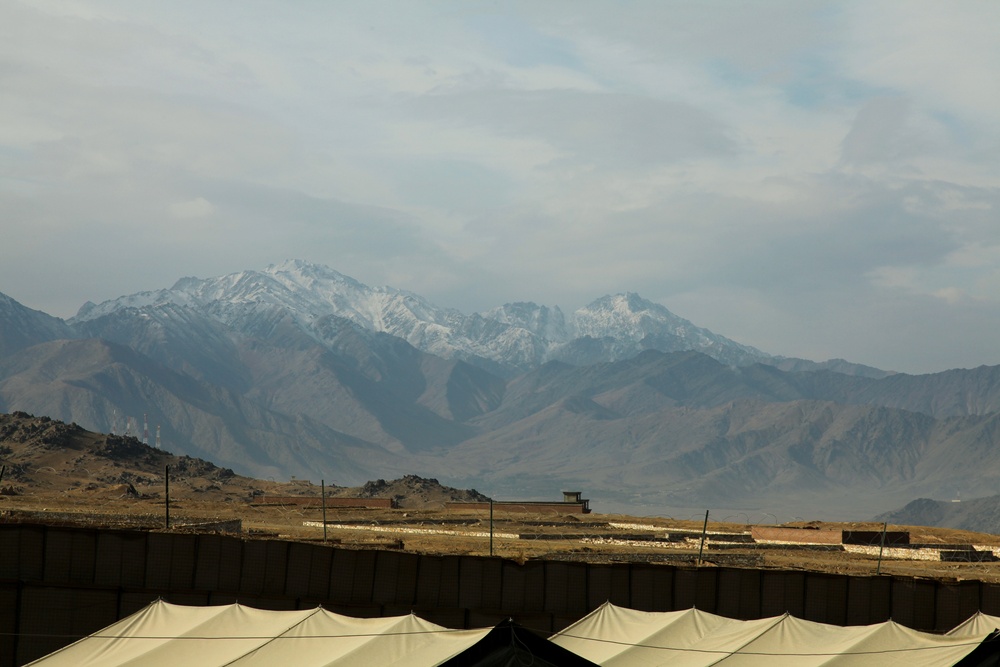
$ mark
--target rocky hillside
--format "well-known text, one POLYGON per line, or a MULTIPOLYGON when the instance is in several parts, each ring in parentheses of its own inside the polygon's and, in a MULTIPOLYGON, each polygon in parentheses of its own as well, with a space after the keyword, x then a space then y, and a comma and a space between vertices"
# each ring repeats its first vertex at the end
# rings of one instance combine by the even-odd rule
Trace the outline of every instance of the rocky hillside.
POLYGON ((139 495, 143 492, 158 492, 162 490, 164 473, 169 465, 171 479, 185 482, 182 488, 193 486, 246 495, 252 486, 252 480, 236 475, 231 469, 218 467, 207 461, 174 454, 145 445, 135 438, 89 432, 75 423, 69 424, 43 416, 37 417, 21 411, 10 414, 0 414, 0 463, 6 468, 0 493, 11 496, 41 492, 70 492, 81 491, 139 495))
POLYGON ((473 489, 462 490, 443 485, 435 478, 426 479, 419 476, 410 474, 394 480, 388 481, 381 479, 370 481, 359 487, 335 487, 329 495, 345 497, 374 498, 386 498, 395 499, 401 508, 440 507, 446 502, 488 502, 491 498, 473 489))
MULTIPOLYGON (((169 465, 172 497, 251 501, 266 492, 320 496, 320 487, 307 481, 276 483, 236 475, 231 469, 219 467, 207 461, 174 454, 145 445, 136 438, 90 432, 77 425, 18 412, 13 414, 0 414, 0 463, 5 471, 0 486, 0 496, 13 497, 43 493, 84 494, 96 500, 103 496, 158 496, 164 489, 163 477, 169 465)), ((435 479, 425 479, 415 475, 407 475, 395 480, 374 480, 357 487, 326 485, 329 496, 396 499, 401 508, 437 507, 448 501, 488 501, 488 497, 475 491, 444 486, 435 479)))

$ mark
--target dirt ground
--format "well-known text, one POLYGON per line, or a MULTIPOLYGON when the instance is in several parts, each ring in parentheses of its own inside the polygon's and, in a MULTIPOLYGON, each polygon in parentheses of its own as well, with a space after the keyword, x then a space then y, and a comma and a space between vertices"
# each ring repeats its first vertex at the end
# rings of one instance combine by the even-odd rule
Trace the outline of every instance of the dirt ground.
MULTIPOLYGON (((443 503, 436 507, 388 509, 354 509, 326 508, 326 541, 348 548, 383 548, 430 554, 493 555, 521 562, 531 559, 552 559, 597 562, 655 562, 696 565, 700 550, 703 565, 829 572, 833 573, 906 575, 953 580, 970 579, 1000 582, 1000 562, 979 563, 901 560, 815 548, 782 547, 749 543, 737 546, 716 544, 720 533, 744 534, 746 525, 708 523, 712 535, 701 552, 700 526, 695 523, 593 513, 586 515, 494 514, 492 541, 489 512, 444 510, 443 503), (644 543, 638 539, 671 534, 681 530, 690 538, 682 544, 644 543)), ((0 520, 13 520, 164 529, 166 517, 164 497, 137 497, 121 493, 121 489, 85 488, 68 492, 24 494, 16 497, 0 496, 0 520)), ((257 503, 248 498, 208 497, 193 484, 175 483, 171 490, 170 519, 174 531, 198 530, 185 524, 240 519, 243 533, 250 538, 276 538, 316 542, 324 539, 322 508, 257 503)), ((998 536, 961 533, 947 530, 910 527, 912 542, 1000 544, 998 536)), ((882 529, 876 524, 822 524, 823 528, 882 529)), ((313 491, 304 484, 292 489, 286 484, 275 484, 274 492, 313 491)))
MULTIPOLYGON (((749 525, 709 522, 708 539, 702 551, 700 522, 594 513, 570 515, 506 513, 495 507, 492 527, 488 510, 447 510, 445 501, 481 498, 471 490, 450 489, 431 480, 408 476, 396 481, 377 480, 359 488, 329 487, 328 496, 395 498, 399 509, 326 508, 325 540, 349 548, 382 548, 432 554, 493 555, 522 562, 533 558, 602 562, 652 562, 817 571, 837 573, 905 575, 952 580, 967 579, 1000 582, 1000 562, 951 562, 906 560, 813 547, 806 548, 733 542, 748 539, 749 525)), ((187 524, 240 519, 244 536, 323 541, 323 509, 284 502, 265 502, 268 496, 320 496, 320 486, 304 481, 278 482, 242 477, 204 461, 172 455, 143 445, 135 439, 92 433, 71 425, 19 413, 0 416, 0 460, 4 475, 0 483, 0 520, 164 529, 167 517, 165 473, 168 465, 171 531, 199 530, 187 524)), ((967 544, 1000 546, 1000 536, 934 528, 889 526, 889 530, 909 530, 911 543, 947 545, 967 544)), ((880 531, 882 524, 812 523, 812 527, 880 531)))

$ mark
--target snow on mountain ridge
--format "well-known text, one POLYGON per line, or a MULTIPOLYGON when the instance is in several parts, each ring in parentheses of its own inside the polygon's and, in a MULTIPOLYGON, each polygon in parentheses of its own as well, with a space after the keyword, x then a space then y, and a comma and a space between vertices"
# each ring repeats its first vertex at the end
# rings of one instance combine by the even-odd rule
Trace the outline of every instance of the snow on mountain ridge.
POLYGON ((145 291, 123 296, 97 304, 88 301, 81 307, 76 315, 66 321, 71 324, 88 321, 128 308, 140 309, 170 303, 178 305, 190 305, 190 301, 183 292, 179 292, 173 288, 145 291))
POLYGON ((572 341, 585 337, 618 341, 613 345, 603 347, 605 356, 619 357, 647 349, 697 349, 728 362, 767 357, 759 351, 718 336, 633 293, 601 297, 567 318, 559 308, 523 302, 511 303, 473 316, 435 305, 417 294, 389 287, 370 287, 330 268, 298 260, 288 260, 259 271, 250 270, 208 279, 182 278, 170 289, 138 293, 83 308, 71 322, 83 323, 125 309, 163 309, 170 305, 194 309, 235 330, 250 331, 268 330, 260 324, 290 317, 302 330, 322 344, 327 337, 317 329, 318 322, 330 316, 341 317, 365 329, 402 338, 418 349, 443 357, 487 361, 507 368, 524 370, 560 355, 572 341))
POLYGON ((633 293, 605 296, 574 312, 572 322, 576 336, 588 336, 599 338, 608 336, 636 341, 641 340, 651 333, 661 333, 665 331, 682 337, 688 334, 688 329, 696 329, 691 323, 675 315, 664 307, 645 300, 633 293))
POLYGON ((483 317, 497 321, 507 325, 525 330, 553 342, 564 342, 569 340, 570 336, 565 316, 559 307, 540 306, 530 302, 516 302, 507 304, 480 313, 483 317))
POLYGON ((315 330, 315 323, 322 318, 332 315, 346 319, 368 330, 386 333, 402 338, 418 348, 445 357, 453 357, 470 348, 466 353, 481 356, 489 351, 455 336, 458 325, 466 318, 460 312, 437 307, 416 294, 388 287, 371 287, 329 268, 296 260, 270 266, 262 272, 249 271, 209 280, 187 283, 183 287, 216 318, 233 325, 246 318, 247 308, 261 313, 274 308, 286 310, 301 328, 318 340, 323 339, 315 330))
POLYGON ((590 336, 598 338, 610 335, 620 337, 624 336, 634 341, 640 340, 649 334, 662 332, 666 328, 673 334, 684 337, 693 332, 701 332, 692 323, 677 316, 664 307, 641 298, 636 293, 629 293, 605 296, 574 312, 573 323, 577 336, 590 336))
POLYGON ((608 337, 639 342, 672 337, 686 348, 701 351, 728 363, 738 360, 763 360, 771 356, 753 347, 741 344, 697 326, 687 320, 676 315, 661 305, 647 300, 632 292, 622 294, 605 296, 574 312, 572 323, 577 336, 608 337))

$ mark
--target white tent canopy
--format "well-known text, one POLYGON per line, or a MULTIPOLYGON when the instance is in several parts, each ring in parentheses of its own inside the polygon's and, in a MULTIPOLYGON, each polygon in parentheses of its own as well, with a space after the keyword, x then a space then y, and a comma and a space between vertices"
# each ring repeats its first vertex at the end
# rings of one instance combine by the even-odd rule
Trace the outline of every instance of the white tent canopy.
POLYGON ((718 665, 725 667, 770 667, 823 665, 829 667, 903 665, 907 667, 934 667, 958 665, 992 633, 988 620, 953 635, 937 635, 915 631, 890 621, 876 625, 843 627, 801 620, 787 615, 752 621, 734 620, 693 609, 674 612, 643 612, 606 604, 551 638, 552 642, 605 667, 650 667, 660 665, 695 667, 718 665))
POLYGON ((1000 617, 988 615, 981 612, 977 612, 972 617, 947 633, 950 636, 982 636, 1000 628, 1000 617))
POLYGON ((267 611, 236 604, 223 606, 191 607, 157 601, 138 612, 98 632, 30 664, 45 667, 129 666, 158 667, 250 667, 289 664, 298 667, 319 667, 347 665, 411 666, 440 664, 480 641, 490 630, 451 630, 411 615, 385 618, 353 618, 318 608, 299 611, 267 611))
MULTIPOLYGON (((319 608, 296 611, 269 611, 238 605, 191 607, 156 601, 135 614, 32 663, 37 667, 252 667, 287 664, 299 667, 333 667, 345 665, 418 667, 440 665, 499 664, 486 647, 498 641, 495 629, 451 630, 411 615, 385 618, 353 618, 319 608)), ((538 665, 602 665, 608 667, 701 666, 720 665, 724 667, 875 666, 935 667, 999 664, 1000 641, 984 642, 1000 624, 1000 618, 978 614, 944 636, 919 632, 889 621, 876 625, 843 627, 801 620, 787 615, 751 621, 736 620, 693 609, 673 612, 643 612, 606 604, 548 640, 524 636, 532 642, 515 641, 516 635, 503 635, 501 643, 525 645, 538 642, 533 648, 538 665), (980 662, 985 653, 993 662, 980 662)))

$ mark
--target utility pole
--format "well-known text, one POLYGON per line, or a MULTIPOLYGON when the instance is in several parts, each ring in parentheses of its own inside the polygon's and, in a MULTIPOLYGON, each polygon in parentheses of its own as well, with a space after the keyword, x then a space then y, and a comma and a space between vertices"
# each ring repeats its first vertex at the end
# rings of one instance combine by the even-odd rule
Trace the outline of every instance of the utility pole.
POLYGON ((880 574, 881 565, 885 543, 886 535, 887 522, 884 522, 883 529, 881 537, 879 557, 878 562, 876 575, 880 574))
POLYGON ((323 539, 325 544, 327 541, 327 520, 326 509, 325 486, 325 480, 321 480, 322 515, 323 527, 323 539))
POLYGON ((170 512, 169 507, 170 503, 169 488, 169 465, 165 465, 165 472, 164 480, 165 484, 165 528, 170 529, 170 512))
POLYGON ((707 528, 707 524, 709 516, 709 510, 706 510, 705 518, 704 520, 703 529, 699 551, 698 562, 699 566, 702 562, 702 557, 705 543, 706 539, 707 528))

